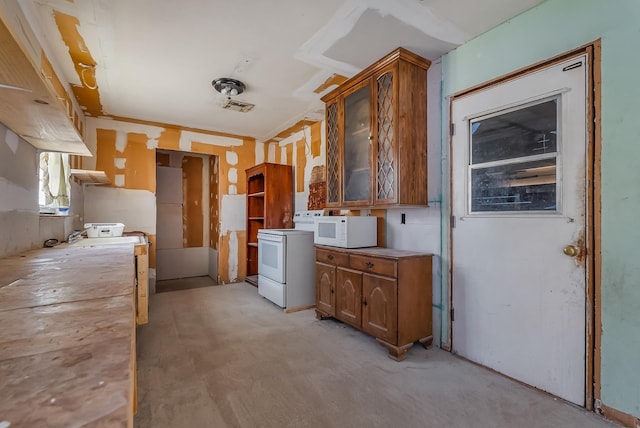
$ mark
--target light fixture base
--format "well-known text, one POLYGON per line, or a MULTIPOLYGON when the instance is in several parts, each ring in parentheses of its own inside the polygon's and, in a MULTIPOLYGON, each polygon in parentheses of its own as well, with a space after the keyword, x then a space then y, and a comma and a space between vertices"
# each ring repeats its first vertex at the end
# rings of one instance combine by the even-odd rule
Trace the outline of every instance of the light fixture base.
POLYGON ((230 78, 219 78, 212 81, 212 85, 216 91, 228 97, 229 97, 241 94, 246 88, 245 84, 238 80, 230 78))

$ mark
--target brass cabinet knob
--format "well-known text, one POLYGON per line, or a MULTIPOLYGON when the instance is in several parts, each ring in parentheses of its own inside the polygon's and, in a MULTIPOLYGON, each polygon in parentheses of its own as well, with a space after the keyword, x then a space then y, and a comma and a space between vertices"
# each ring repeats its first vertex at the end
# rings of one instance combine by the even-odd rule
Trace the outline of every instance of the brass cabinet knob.
POLYGON ((563 248, 563 253, 568 256, 571 257, 575 257, 579 255, 580 253, 580 249, 574 245, 568 245, 563 248))

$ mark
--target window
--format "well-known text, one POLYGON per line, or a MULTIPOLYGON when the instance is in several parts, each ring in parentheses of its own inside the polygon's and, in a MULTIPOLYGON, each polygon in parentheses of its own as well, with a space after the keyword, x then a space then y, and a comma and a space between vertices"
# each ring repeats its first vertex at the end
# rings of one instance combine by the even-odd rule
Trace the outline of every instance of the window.
POLYGON ((495 212, 534 211, 557 212, 559 192, 557 188, 558 178, 558 107, 559 99, 555 97, 470 121, 470 160, 469 164, 470 196, 470 212, 495 212))
POLYGON ((70 180, 69 155, 64 153, 48 152, 41 152, 39 159, 39 198, 40 212, 46 214, 63 214, 67 212, 70 205, 70 180))

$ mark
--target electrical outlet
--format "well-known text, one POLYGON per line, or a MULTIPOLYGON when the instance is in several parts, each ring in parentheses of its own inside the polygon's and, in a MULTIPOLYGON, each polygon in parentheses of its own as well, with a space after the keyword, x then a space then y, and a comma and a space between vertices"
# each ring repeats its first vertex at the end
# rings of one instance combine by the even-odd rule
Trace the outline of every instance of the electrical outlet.
POLYGON ((406 215, 405 213, 401 213, 401 224, 406 224, 406 215))

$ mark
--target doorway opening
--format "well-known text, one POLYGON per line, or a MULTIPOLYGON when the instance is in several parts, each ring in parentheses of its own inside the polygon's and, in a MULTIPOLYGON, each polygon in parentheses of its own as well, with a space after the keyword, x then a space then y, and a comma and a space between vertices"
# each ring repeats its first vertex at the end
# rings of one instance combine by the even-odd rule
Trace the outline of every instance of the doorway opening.
MULTIPOLYGON (((190 284, 218 284, 218 242, 219 238, 218 157, 187 152, 164 150, 156 150, 157 244, 156 252, 157 262, 157 291, 161 291, 164 281, 186 278, 209 277, 198 281, 186 281, 190 284)), ((177 284, 166 284, 173 290, 177 284)))

